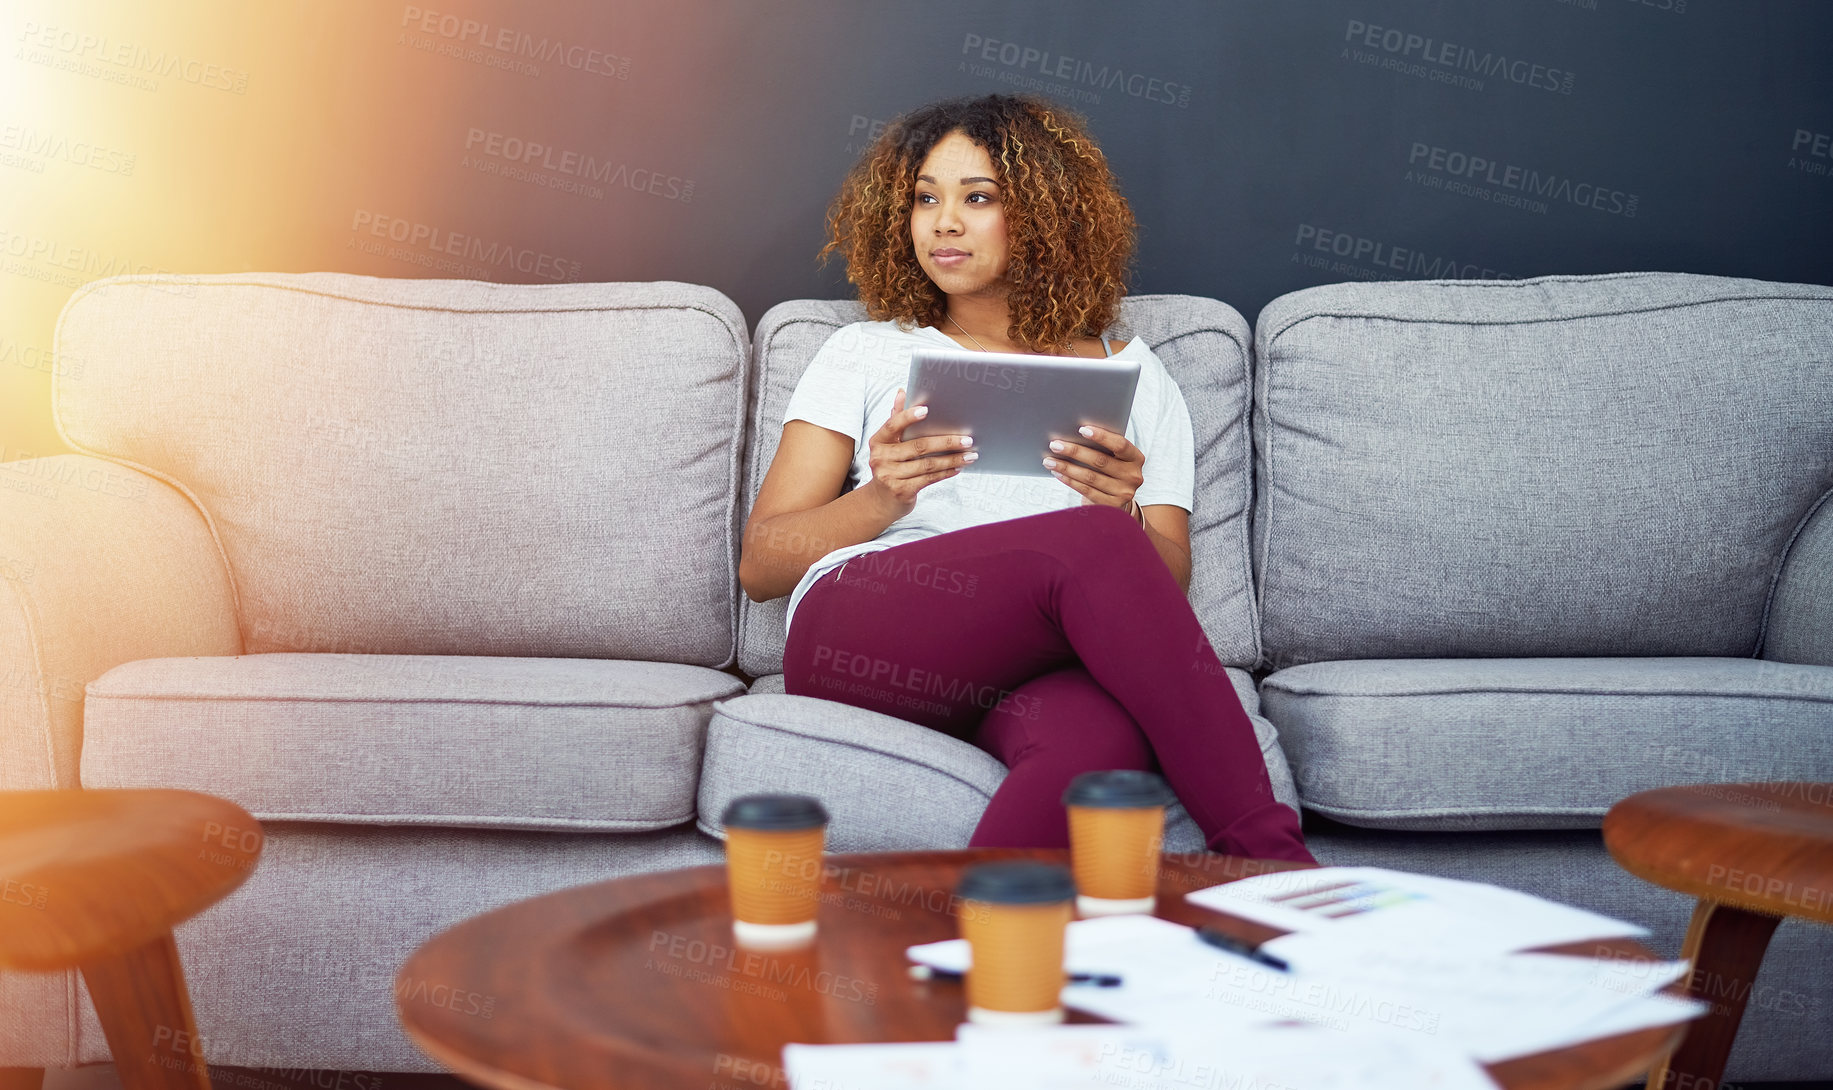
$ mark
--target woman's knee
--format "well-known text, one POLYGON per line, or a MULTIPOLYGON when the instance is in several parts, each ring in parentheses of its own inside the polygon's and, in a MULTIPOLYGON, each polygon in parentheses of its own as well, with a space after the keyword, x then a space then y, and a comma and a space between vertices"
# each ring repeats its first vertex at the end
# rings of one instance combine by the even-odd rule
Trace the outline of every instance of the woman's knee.
POLYGON ((1078 663, 1041 676, 1026 683, 985 717, 981 730, 981 746, 1010 766, 1020 761, 1083 762, 1089 769, 1150 768, 1153 757, 1149 741, 1125 708, 1078 663))
POLYGON ((1069 736, 1044 747, 1057 759, 1071 761, 1087 771, 1122 769, 1147 770, 1153 768, 1153 753, 1149 742, 1134 720, 1128 717, 1121 721, 1108 720, 1090 721, 1065 734, 1069 736))

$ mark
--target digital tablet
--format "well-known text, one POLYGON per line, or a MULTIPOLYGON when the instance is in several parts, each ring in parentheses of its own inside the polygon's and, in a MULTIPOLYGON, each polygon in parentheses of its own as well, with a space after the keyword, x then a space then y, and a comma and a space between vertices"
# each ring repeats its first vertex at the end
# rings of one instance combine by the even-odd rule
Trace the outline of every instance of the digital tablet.
POLYGON ((1052 471, 1041 464, 1045 456, 1074 461, 1074 449, 1055 456, 1047 444, 1054 439, 1087 445, 1077 428, 1088 423, 1124 434, 1138 382, 1140 362, 1110 357, 1102 359, 972 351, 966 349, 920 348, 913 350, 904 406, 929 405, 928 416, 903 430, 903 439, 942 434, 970 434, 980 458, 959 468, 964 472, 1048 477, 1052 471))

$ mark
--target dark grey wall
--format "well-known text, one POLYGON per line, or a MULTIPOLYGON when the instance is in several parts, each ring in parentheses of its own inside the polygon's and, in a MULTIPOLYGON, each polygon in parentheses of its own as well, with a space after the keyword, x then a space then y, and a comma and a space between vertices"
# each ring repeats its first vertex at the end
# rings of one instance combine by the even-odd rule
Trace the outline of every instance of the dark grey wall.
POLYGON ((1036 90, 1082 110, 1115 165, 1142 224, 1136 291, 1213 295, 1253 317, 1272 296, 1312 284, 1376 277, 1507 277, 1630 270, 1675 270, 1833 284, 1833 3, 1823 0, 931 0, 892 3, 845 0, 278 0, 263 4, 95 2, 19 13, 2 67, 20 93, 0 108, 0 184, 9 200, 0 304, 0 370, 0 455, 47 433, 49 330, 71 287, 119 271, 338 270, 384 276, 457 276, 508 281, 676 279, 710 284, 734 297, 752 320, 785 298, 850 296, 840 266, 817 267, 824 207, 876 125, 930 99, 999 90, 1036 90))
MULTIPOLYGON (((865 4, 684 0, 638 14, 639 5, 470 3, 465 17, 628 52, 624 80, 552 68, 532 77, 425 53, 411 57, 439 79, 402 71, 402 95, 363 113, 378 151, 415 132, 431 166, 418 196, 390 200, 472 231, 533 242, 580 264, 579 279, 679 278, 713 284, 737 299, 752 319, 783 298, 850 295, 838 266, 815 267, 823 207, 875 125, 929 99, 1022 88, 1052 96, 1085 112, 1118 171, 1142 225, 1136 291, 1215 295, 1252 317, 1270 297, 1311 284, 1367 278, 1493 277, 1656 269, 1833 283, 1833 5, 1820 0, 1230 0, 1197 3, 1024 0, 865 4), (655 195, 624 188, 595 199, 480 174, 453 162, 471 128, 654 168, 680 179, 655 195)), ((441 42, 397 8, 334 29, 351 37, 404 32, 441 42)), ((345 252, 323 262, 381 274, 412 274, 400 261, 362 261, 345 252)), ((346 203, 379 200, 358 186, 346 203)))

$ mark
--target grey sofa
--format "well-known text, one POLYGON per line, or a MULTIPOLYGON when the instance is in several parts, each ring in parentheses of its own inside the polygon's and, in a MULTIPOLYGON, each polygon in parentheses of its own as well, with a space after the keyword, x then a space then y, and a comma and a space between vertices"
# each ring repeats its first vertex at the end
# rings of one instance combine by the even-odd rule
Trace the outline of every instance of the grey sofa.
MULTIPOLYGON (((266 858, 245 887, 179 931, 208 1059, 239 1066, 432 1070, 393 1021, 391 975, 406 953, 435 930, 494 906, 568 885, 720 858, 708 817, 739 792, 792 788, 828 800, 835 851, 960 846, 1005 770, 978 749, 892 718, 782 691, 782 600, 752 604, 736 587, 737 533, 777 443, 784 402, 817 345, 860 313, 852 304, 802 301, 773 308, 750 337, 729 299, 685 284, 516 286, 309 274, 115 278, 76 292, 61 319, 55 409, 74 454, 1 466, 0 788, 178 786, 235 798, 267 824, 266 858)), ((1281 297, 1250 328, 1225 304, 1181 295, 1129 298, 1120 332, 1147 337, 1184 390, 1199 443, 1191 602, 1251 713, 1281 798, 1304 809, 1317 856, 1496 881, 1639 920, 1673 954, 1691 906, 1625 875, 1602 852, 1596 825, 1615 798, 1659 783, 1833 777, 1833 288, 1667 274, 1325 286, 1281 297)), ((1778 931, 1731 1063, 1736 1079, 1833 1078, 1833 934, 1790 920, 1778 931)), ((107 1058, 106 1044, 75 976, 0 974, 0 1066, 64 1066, 107 1058)), ((1201 846, 1180 812, 1168 847, 1201 846)))

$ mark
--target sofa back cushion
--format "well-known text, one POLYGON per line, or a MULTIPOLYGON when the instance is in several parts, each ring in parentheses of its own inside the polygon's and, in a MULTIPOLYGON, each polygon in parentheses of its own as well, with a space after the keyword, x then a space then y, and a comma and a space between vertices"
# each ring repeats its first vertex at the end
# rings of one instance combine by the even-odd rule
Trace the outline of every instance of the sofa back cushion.
POLYGON ((735 655, 737 455, 741 444, 748 338, 738 307, 712 288, 676 283, 518 285, 315 273, 111 278, 74 293, 59 322, 57 350, 84 364, 56 377, 53 409, 61 435, 78 450, 145 470, 187 493, 207 518, 232 578, 245 650, 624 658, 723 667, 735 655))
POLYGON ((1766 603, 1789 542, 1833 477, 1833 288, 1669 273, 1634 273, 1492 282, 1437 281, 1330 285, 1282 295, 1261 312, 1256 331, 1254 552, 1264 644, 1273 667, 1351 658, 1634 655, 1751 656, 1759 648, 1766 603))
MULTIPOLYGON (((1191 516, 1192 573, 1189 598, 1219 659, 1226 665, 1251 666, 1259 654, 1248 554, 1248 518, 1251 499, 1251 451, 1248 433, 1250 330, 1236 310, 1212 299, 1177 295, 1141 295, 1123 299, 1119 321, 1108 333, 1115 340, 1143 336, 1177 383, 1190 413, 1196 453, 1195 510, 1191 516)), ((763 315, 754 335, 755 397, 750 451, 746 459, 744 499, 748 514, 781 439, 786 404, 809 361, 830 335, 843 326, 866 319, 865 308, 856 302, 799 300, 780 304, 763 315)), ((781 672, 788 596, 756 604, 741 592, 740 668, 752 676, 781 672)))

